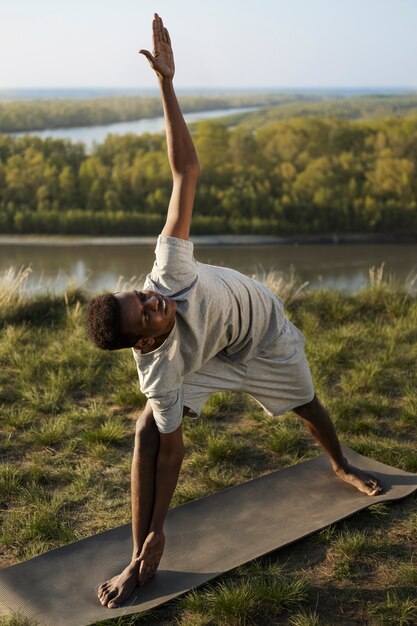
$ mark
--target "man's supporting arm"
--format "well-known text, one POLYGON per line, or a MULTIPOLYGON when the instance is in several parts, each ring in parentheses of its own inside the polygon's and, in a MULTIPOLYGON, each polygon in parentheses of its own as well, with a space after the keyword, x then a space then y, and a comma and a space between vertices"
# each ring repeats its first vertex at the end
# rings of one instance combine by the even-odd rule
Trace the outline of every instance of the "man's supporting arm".
POLYGON ((140 554, 135 556, 137 560, 141 562, 139 574, 139 583, 143 584, 154 574, 158 566, 164 549, 165 541, 163 530, 164 523, 167 513, 177 482, 185 452, 181 426, 172 433, 168 434, 159 433, 160 443, 159 450, 156 462, 154 489, 153 511, 148 534, 143 544, 140 554))
POLYGON ((136 424, 135 443, 131 469, 131 491, 132 525, 133 546, 132 561, 136 559, 140 553, 148 533, 153 510, 155 491, 155 482, 156 466, 160 443, 159 434, 154 419, 151 406, 148 401, 146 406, 136 424))
POLYGON ((153 25, 153 32, 154 54, 146 50, 139 51, 146 56, 152 68, 157 74, 160 86, 165 119, 168 155, 173 177, 173 187, 167 215, 167 220, 161 234, 185 239, 189 237, 196 185, 200 171, 198 157, 191 137, 177 100, 173 84, 173 78, 175 69, 170 37, 159 16, 155 14, 153 25))

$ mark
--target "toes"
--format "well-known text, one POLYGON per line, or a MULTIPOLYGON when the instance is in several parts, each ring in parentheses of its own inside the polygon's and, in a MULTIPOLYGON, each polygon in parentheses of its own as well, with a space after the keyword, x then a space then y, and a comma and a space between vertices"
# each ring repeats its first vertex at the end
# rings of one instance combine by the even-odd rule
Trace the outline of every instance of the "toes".
POLYGON ((108 600, 108 596, 107 592, 103 592, 100 598, 100 603, 105 606, 107 604, 108 600))
POLYGON ((103 605, 106 605, 117 596, 119 590, 115 589, 111 589, 108 591, 104 592, 100 600, 103 605))
POLYGON ((98 594, 97 594, 100 600, 107 594, 109 588, 109 584, 108 583, 104 583, 106 584, 101 585, 98 591, 98 594))
POLYGON ((368 495, 376 495, 382 492, 382 488, 377 478, 371 474, 372 475, 368 475, 367 479, 365 482, 365 487, 366 485, 368 495))
POLYGON ((119 608, 119 604, 118 604, 114 601, 110 602, 107 606, 107 608, 111 609, 115 608, 119 608))
POLYGON ((108 608, 118 608, 121 600, 121 594, 119 594, 114 597, 112 601, 107 604, 108 608))
POLYGON ((373 482, 369 485, 369 495, 376 495, 381 494, 383 490, 380 484, 375 481, 371 481, 373 482))

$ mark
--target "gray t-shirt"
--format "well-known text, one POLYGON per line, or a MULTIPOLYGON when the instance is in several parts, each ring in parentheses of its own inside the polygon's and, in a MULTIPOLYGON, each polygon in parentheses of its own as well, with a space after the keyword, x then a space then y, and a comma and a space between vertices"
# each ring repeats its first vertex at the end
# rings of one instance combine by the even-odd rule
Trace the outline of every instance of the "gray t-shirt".
POLYGON ((144 290, 152 290, 174 299, 177 305, 175 325, 165 342, 154 351, 144 354, 133 349, 142 391, 150 401, 158 431, 165 433, 173 432, 181 424, 183 412, 183 379, 189 374, 197 371, 215 355, 227 361, 247 362, 279 335, 285 319, 282 301, 263 284, 234 270, 200 263, 194 259, 192 241, 159 235, 155 251, 156 260, 151 272, 145 280, 144 290))

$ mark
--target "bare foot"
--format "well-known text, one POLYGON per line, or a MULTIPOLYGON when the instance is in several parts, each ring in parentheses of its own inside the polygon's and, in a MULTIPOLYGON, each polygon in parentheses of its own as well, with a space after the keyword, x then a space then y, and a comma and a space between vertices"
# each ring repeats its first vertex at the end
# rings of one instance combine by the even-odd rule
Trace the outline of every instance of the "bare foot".
POLYGON ((360 491, 370 496, 380 495, 383 491, 382 486, 376 477, 372 474, 359 469, 347 463, 343 469, 336 470, 336 473, 339 478, 355 487, 360 491))
POLYGON ((108 608, 118 608, 131 594, 138 584, 139 563, 135 562, 131 562, 123 571, 121 574, 112 578, 101 585, 98 590, 98 597, 102 605, 108 608))

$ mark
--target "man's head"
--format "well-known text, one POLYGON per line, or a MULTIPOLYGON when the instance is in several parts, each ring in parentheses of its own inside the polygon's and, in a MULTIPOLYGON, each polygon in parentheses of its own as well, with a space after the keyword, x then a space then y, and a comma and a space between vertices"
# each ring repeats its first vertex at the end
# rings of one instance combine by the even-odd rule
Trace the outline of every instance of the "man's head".
POLYGON ((139 291, 134 290, 105 294, 94 298, 90 303, 88 309, 88 334, 95 344, 102 349, 113 350, 130 347, 134 347, 145 352, 152 350, 161 345, 173 327, 175 319, 176 305, 175 301, 152 291, 139 291))

